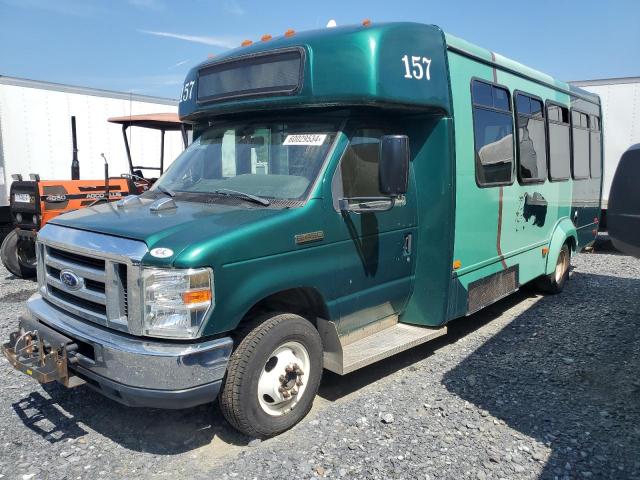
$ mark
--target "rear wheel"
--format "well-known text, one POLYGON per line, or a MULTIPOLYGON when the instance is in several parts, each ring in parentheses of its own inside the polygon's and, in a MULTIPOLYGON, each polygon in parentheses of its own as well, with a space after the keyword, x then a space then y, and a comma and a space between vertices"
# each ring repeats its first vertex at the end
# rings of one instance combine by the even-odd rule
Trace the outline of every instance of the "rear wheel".
POLYGON ((227 373, 219 400, 222 413, 232 426, 248 436, 263 438, 279 434, 295 425, 309 412, 318 389, 322 373, 322 344, 318 332, 309 321, 297 315, 284 313, 262 316, 254 321, 230 358, 227 373))
POLYGON ((540 290, 545 292, 554 294, 559 293, 562 291, 569 275, 570 260, 571 254, 568 244, 564 244, 561 249, 557 257, 555 269, 551 274, 540 277, 536 280, 536 287, 540 290))
POLYGON ((5 224, 0 224, 0 244, 1 244, 9 233, 14 230, 15 227, 14 227, 12 223, 3 223, 5 224))
POLYGON ((36 261, 35 244, 33 240, 20 237, 16 228, 5 237, 0 248, 0 256, 4 265, 10 273, 20 278, 34 278, 36 275, 36 261))

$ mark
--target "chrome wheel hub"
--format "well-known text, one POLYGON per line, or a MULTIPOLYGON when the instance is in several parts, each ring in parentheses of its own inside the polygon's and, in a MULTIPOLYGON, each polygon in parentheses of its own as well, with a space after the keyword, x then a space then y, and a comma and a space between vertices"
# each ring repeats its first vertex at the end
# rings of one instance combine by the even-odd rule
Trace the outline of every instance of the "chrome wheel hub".
POLYGON ((293 341, 282 344, 272 353, 262 369, 258 383, 258 401, 264 412, 273 416, 281 416, 293 409, 304 393, 306 388, 304 376, 309 374, 310 363, 308 351, 301 343, 293 341))

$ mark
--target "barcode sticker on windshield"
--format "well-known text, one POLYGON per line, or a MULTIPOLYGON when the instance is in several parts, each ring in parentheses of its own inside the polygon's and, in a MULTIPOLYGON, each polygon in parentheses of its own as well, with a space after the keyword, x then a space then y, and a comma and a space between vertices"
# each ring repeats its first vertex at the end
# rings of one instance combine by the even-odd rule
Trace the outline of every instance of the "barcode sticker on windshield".
POLYGON ((323 144, 327 136, 326 134, 291 134, 286 137, 282 145, 307 145, 318 146, 323 144))

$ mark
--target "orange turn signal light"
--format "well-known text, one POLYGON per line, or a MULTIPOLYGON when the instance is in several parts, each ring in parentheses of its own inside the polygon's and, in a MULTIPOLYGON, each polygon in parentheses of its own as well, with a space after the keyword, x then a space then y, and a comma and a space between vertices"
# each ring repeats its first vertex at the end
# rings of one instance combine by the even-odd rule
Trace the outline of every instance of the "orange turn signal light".
POLYGON ((459 269, 462 265, 461 261, 459 260, 454 260, 453 265, 453 269, 455 270, 459 269))
POLYGON ((266 34, 261 37, 261 41, 266 42, 264 41, 268 41, 272 39, 272 36, 270 34, 266 34))
POLYGON ((367 18, 362 21, 362 25, 365 27, 369 27, 371 24, 371 20, 367 18))
POLYGON ((291 29, 289 29, 285 32, 284 36, 288 38, 289 37, 293 37, 291 36, 295 35, 295 30, 291 29))
POLYGON ((542 250, 542 255, 543 257, 547 255, 549 251, 549 248, 547 247, 543 247, 542 250))
POLYGON ((182 299, 184 304, 187 305, 197 304, 211 301, 212 296, 211 291, 207 289, 201 290, 195 290, 184 292, 182 294, 182 299))
POLYGON ((247 40, 249 39, 245 40, 241 43, 242 48, 243 47, 245 47, 250 45, 254 42, 251 40, 247 40))

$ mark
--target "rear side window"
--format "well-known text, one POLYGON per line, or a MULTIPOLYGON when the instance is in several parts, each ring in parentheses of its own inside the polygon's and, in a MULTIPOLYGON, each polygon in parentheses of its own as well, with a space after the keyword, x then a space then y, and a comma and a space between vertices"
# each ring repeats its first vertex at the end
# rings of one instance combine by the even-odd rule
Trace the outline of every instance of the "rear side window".
POLYGON ((518 148, 518 174, 521 183, 544 182, 547 176, 547 161, 546 134, 542 101, 538 99, 522 93, 515 93, 517 122, 518 148))
POLYGON ((476 179, 479 186, 494 186, 511 184, 513 180, 513 156, 514 152, 513 137, 513 118, 510 103, 510 96, 507 89, 477 80, 472 80, 472 98, 475 150, 476 179))
POLYGON ((549 177, 551 181, 559 181, 568 180, 571 175, 571 158, 570 133, 569 112, 568 108, 553 104, 549 104, 547 108, 548 135, 549 137, 549 177))
POLYGON ((589 158, 590 142, 589 119, 588 115, 579 111, 571 110, 572 130, 572 148, 573 152, 572 159, 572 174, 574 179, 584 179, 589 178, 590 172, 590 162, 589 158))
POLYGON ((596 116, 591 116, 590 129, 590 172, 592 178, 600 178, 602 166, 601 161, 601 133, 600 118, 596 116))

